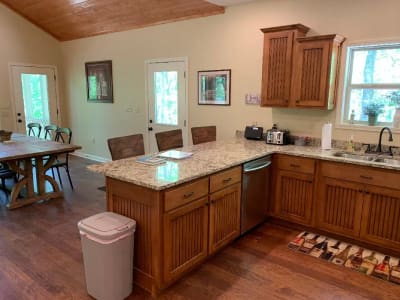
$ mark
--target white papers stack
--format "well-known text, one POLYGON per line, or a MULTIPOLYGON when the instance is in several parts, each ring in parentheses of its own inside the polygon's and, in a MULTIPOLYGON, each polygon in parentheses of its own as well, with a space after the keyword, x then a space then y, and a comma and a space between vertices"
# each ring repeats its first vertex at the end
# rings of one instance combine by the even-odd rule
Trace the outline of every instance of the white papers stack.
POLYGON ((184 159, 189 157, 192 156, 193 153, 189 152, 187 152, 176 150, 168 150, 168 151, 158 154, 158 157, 173 159, 184 159))
POLYGON ((157 157, 151 156, 141 156, 136 159, 136 162, 149 165, 156 165, 161 164, 166 162, 165 159, 157 157))

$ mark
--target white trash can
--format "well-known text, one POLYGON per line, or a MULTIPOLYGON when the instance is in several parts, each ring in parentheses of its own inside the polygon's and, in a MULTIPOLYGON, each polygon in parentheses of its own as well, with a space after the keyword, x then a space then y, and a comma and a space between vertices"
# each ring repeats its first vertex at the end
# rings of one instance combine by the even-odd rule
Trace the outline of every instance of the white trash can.
POLYGON ((134 234, 136 227, 136 222, 129 218, 110 212, 103 212, 82 220, 78 223, 81 239, 87 289, 88 293, 95 298, 101 300, 117 300, 126 298, 131 294, 133 282, 133 258, 134 234))

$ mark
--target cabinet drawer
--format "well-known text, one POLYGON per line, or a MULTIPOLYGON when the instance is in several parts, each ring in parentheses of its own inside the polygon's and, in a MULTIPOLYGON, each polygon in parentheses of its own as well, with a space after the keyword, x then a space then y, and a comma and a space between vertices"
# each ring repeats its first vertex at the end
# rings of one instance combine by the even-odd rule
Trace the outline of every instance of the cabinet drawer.
POLYGON ((208 194, 208 188, 209 178, 208 177, 199 179, 187 184, 180 185, 179 187, 166 191, 164 195, 165 211, 168 211, 188 203, 192 201, 208 194))
POLYGON ((339 178, 345 180, 356 182, 364 184, 367 184, 394 189, 398 189, 398 184, 400 181, 400 173, 395 171, 387 170, 380 170, 376 168, 370 167, 366 167, 343 163, 321 162, 321 175, 324 176, 334 178, 339 178))
POLYGON ((278 168, 284 170, 298 172, 309 174, 314 174, 315 161, 312 159, 300 157, 291 156, 283 155, 279 155, 277 160, 278 168))
POLYGON ((238 166, 211 176, 210 177, 210 193, 212 193, 225 187, 230 185, 241 181, 241 176, 242 170, 241 166, 238 166))

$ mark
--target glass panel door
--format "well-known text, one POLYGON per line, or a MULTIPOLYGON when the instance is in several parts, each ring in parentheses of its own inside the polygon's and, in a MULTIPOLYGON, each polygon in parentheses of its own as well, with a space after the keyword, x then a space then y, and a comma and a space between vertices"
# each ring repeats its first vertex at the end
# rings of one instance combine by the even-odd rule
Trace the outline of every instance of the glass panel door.
POLYGON ((155 124, 178 126, 178 71, 164 71, 162 72, 154 72, 154 84, 155 106, 155 124))
MULTIPOLYGON (((56 94, 56 90, 55 73, 54 68, 46 67, 41 67, 19 66, 14 65, 11 66, 12 74, 12 80, 13 86, 16 127, 16 132, 27 134, 27 124, 33 122, 40 123, 43 127, 50 124, 58 124, 58 114, 56 94)), ((44 130, 42 130, 42 135, 44 135, 44 130)))
POLYGON ((183 136, 183 144, 187 146, 187 133, 186 122, 187 118, 186 105, 186 79, 185 77, 186 61, 167 61, 165 62, 151 62, 147 63, 147 84, 148 106, 148 138, 149 152, 153 153, 158 151, 155 139, 155 133, 165 131, 177 129, 181 129, 183 136))

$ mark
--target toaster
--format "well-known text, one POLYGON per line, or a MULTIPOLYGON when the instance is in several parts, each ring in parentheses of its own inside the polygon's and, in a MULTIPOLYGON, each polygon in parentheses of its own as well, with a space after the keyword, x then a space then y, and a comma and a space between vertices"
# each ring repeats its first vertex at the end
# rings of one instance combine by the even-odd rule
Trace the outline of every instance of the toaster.
POLYGON ((257 140, 261 140, 263 137, 263 127, 251 126, 246 126, 245 128, 245 132, 244 134, 245 138, 250 139, 257 140))
POLYGON ((275 124, 274 125, 271 129, 270 129, 266 131, 266 143, 268 144, 285 145, 289 143, 289 131, 287 130, 281 130, 277 128, 275 124))

